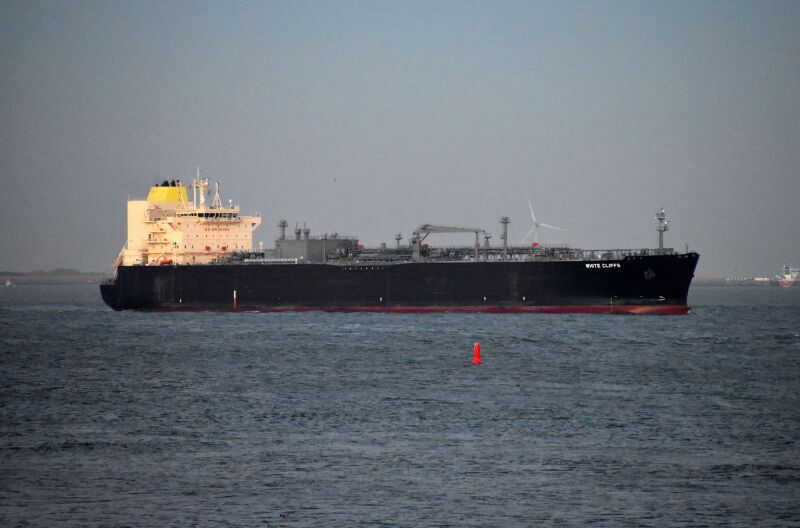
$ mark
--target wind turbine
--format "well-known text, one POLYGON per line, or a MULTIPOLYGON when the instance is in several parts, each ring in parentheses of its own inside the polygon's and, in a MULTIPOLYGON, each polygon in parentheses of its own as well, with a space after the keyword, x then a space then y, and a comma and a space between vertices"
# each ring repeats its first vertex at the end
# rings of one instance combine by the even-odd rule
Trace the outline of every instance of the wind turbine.
POLYGON ((539 227, 543 227, 560 231, 564 229, 549 224, 543 223, 538 221, 535 215, 533 207, 530 199, 526 193, 526 198, 528 203, 531 215, 532 221, 532 227, 525 236, 521 239, 520 244, 521 244, 533 233, 533 241, 534 245, 538 245, 538 240, 537 236, 539 227))

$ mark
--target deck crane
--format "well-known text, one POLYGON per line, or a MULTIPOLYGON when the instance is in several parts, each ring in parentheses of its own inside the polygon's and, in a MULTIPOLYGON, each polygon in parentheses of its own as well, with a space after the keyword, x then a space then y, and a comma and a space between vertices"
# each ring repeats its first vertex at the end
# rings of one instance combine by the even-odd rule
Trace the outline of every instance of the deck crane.
POLYGON ((423 224, 413 231, 411 242, 414 250, 413 259, 418 261, 421 244, 429 234, 436 233, 475 233, 475 254, 474 256, 476 262, 479 258, 479 252, 480 246, 479 241, 480 233, 486 233, 484 229, 468 227, 448 226, 429 224, 423 224))

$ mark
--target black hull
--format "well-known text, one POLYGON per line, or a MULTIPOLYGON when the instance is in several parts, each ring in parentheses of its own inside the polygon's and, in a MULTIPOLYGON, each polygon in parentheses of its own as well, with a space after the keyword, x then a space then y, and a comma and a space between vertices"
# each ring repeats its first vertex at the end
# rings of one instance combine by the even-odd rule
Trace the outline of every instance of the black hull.
POLYGON ((697 253, 628 257, 619 260, 593 261, 428 262, 395 264, 251 264, 160 266, 119 266, 115 280, 100 286, 103 299, 112 309, 156 310, 331 311, 421 312, 452 311, 487 312, 612 312, 678 314, 688 313, 687 294, 698 259, 697 253))

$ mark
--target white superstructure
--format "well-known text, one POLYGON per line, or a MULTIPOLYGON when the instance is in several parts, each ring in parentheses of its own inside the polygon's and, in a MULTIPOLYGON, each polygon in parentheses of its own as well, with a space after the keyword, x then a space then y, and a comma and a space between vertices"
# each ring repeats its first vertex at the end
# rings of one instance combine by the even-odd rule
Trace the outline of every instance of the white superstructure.
POLYGON ((122 265, 206 264, 221 256, 238 251, 252 251, 252 233, 261 223, 261 216, 241 216, 239 206, 229 202, 228 206, 223 205, 217 183, 214 197, 210 206, 206 204, 205 196, 209 180, 200 179, 200 170, 191 185, 192 201, 188 199, 187 188, 179 181, 167 182, 151 187, 146 200, 128 200, 127 205, 127 241, 115 264, 122 265))

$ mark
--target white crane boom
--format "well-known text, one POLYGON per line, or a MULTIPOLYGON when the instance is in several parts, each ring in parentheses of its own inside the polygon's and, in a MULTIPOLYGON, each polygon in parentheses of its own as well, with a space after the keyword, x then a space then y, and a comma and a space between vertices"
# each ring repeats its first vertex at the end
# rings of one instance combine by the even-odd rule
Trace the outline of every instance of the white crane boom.
POLYGON ((485 232, 485 230, 479 228, 448 226, 429 224, 423 224, 415 230, 420 233, 462 233, 460 232, 478 233, 485 232))

